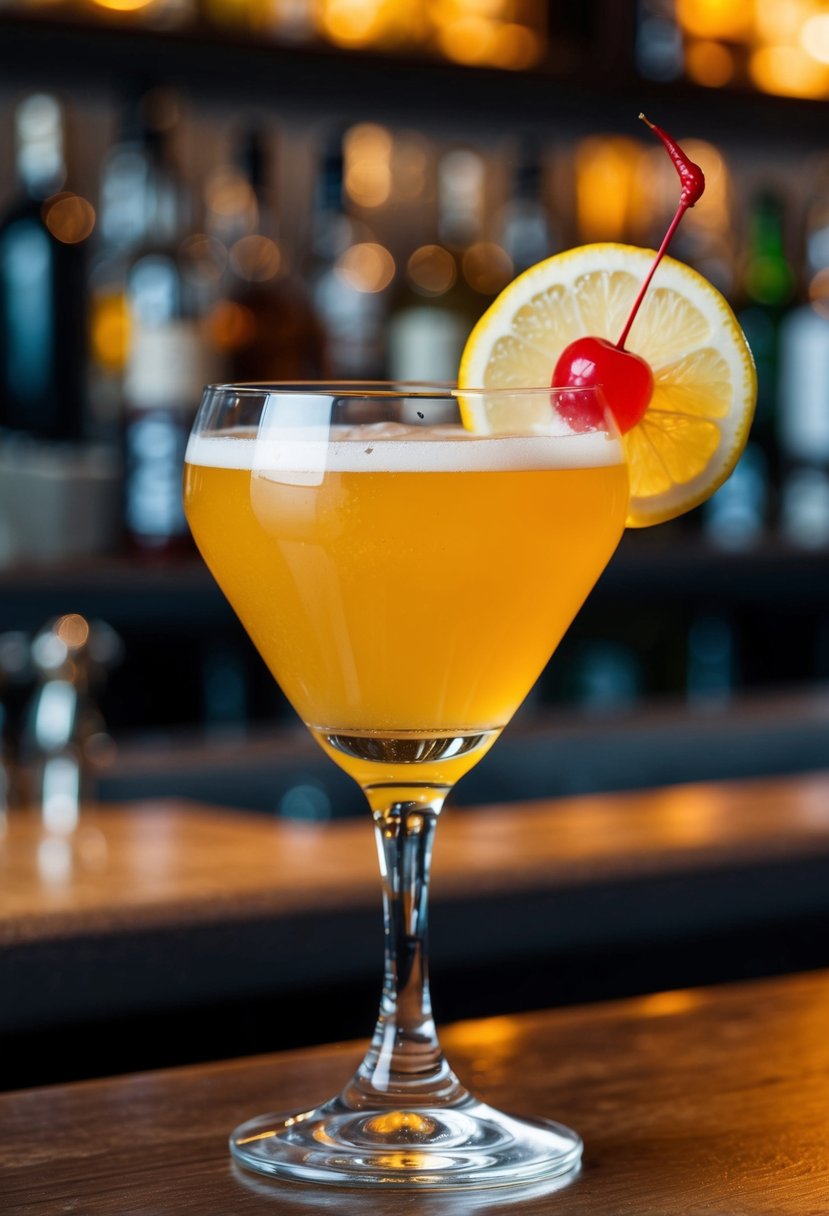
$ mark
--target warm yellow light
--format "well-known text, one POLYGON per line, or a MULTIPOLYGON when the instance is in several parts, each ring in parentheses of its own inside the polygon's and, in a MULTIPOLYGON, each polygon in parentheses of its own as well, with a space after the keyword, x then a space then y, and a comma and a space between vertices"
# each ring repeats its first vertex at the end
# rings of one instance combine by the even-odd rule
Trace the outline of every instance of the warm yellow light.
POLYGON ((541 38, 530 28, 514 23, 505 23, 499 27, 490 50, 488 62, 494 66, 516 70, 527 68, 539 62, 543 55, 544 47, 541 38))
POLYGON ((392 281, 395 271, 395 262, 389 251, 382 245, 372 242, 363 242, 351 246, 341 255, 336 264, 336 272, 358 291, 369 293, 376 293, 385 289, 392 281))
POLYGON ((475 15, 492 19, 503 18, 505 11, 513 6, 503 0, 433 0, 429 6, 430 16, 433 21, 437 22, 453 20, 462 15, 475 15))
POLYGON ((509 256, 502 247, 492 242, 480 241, 472 244, 464 252, 462 260, 462 268, 465 279, 474 290, 486 295, 494 295, 504 287, 513 277, 513 265, 509 256))
POLYGON ((124 293, 120 290, 100 295, 95 301, 91 311, 90 334, 91 349, 94 360, 101 367, 110 372, 117 373, 124 369, 129 348, 130 328, 129 311, 124 293))
POLYGON ((236 273, 242 278, 251 282, 264 282, 273 278, 278 274, 282 260, 281 252, 277 243, 271 239, 260 235, 253 234, 241 238, 234 243, 230 251, 230 263, 236 273))
POLYGON ((254 313, 249 308, 234 301, 221 300, 216 303, 208 316, 208 332, 214 347, 223 353, 228 353, 249 345, 256 338, 257 323, 254 313))
POLYGON ((823 64, 829 64, 829 13, 817 14, 806 21, 801 30, 800 41, 802 48, 814 59, 823 64))
POLYGON ((754 15, 754 0, 677 0, 676 13, 679 24, 685 32, 696 37, 708 39, 722 39, 738 41, 748 36, 753 29, 754 15))
POLYGON ((641 153, 639 144, 630 139, 618 137, 590 137, 579 145, 576 155, 576 206, 580 236, 586 241, 618 240, 626 235, 632 211, 632 201, 637 181, 641 153))
POLYGON ((389 200, 392 184, 391 161, 393 146, 393 140, 388 130, 380 125, 365 123, 352 127, 344 139, 345 169, 345 188, 348 195, 357 205, 368 208, 380 206, 389 200))
POLYGON ((457 1024, 446 1038, 451 1039, 452 1032, 458 1035, 458 1039, 474 1051, 482 1053, 482 1060, 486 1062, 487 1054, 498 1055, 517 1050, 522 1031, 520 1019, 509 1015, 500 1015, 474 1021, 457 1024))
POLYGON ((410 256, 407 263, 407 274, 413 286, 423 295, 434 296, 442 294, 451 288, 457 277, 455 261, 451 254, 441 246, 432 244, 419 247, 410 256))
POLYGON ((753 35, 755 42, 766 43, 773 45, 794 45, 799 43, 802 27, 815 12, 815 0, 756 0, 753 35))
POLYGON ((391 176, 390 167, 368 158, 363 158, 353 162, 345 175, 345 187, 350 198, 360 206, 368 208, 377 207, 388 201, 391 190, 391 176))
POLYGON ((751 77, 756 86, 766 92, 781 95, 806 98, 820 98, 829 94, 829 68, 819 63, 798 46, 775 45, 758 48, 751 56, 749 65, 751 77))
POLYGON ((427 140, 418 133, 407 131, 397 135, 392 152, 392 196, 402 201, 415 201, 425 197, 427 185, 426 172, 428 164, 430 146, 427 140))
POLYGON ((90 236, 94 228, 96 217, 94 206, 85 199, 71 192, 62 192, 47 199, 43 206, 43 217, 47 228, 56 239, 65 244, 79 244, 90 236))
POLYGON ((520 5, 506 0, 430 0, 428 14, 434 30, 434 38, 441 52, 454 61, 470 65, 489 65, 507 69, 520 69, 530 67, 542 58, 544 50, 544 8, 535 0, 524 0, 520 5))
POLYGON ((94 4, 111 11, 126 12, 133 12, 149 6, 155 0, 93 0, 94 4))
POLYGON ((58 619, 54 627, 54 632, 66 646, 69 650, 80 649, 85 645, 89 637, 90 629, 88 622, 84 617, 78 614, 66 614, 58 619))
POLYGON ((370 43, 375 33, 377 4, 370 0, 327 0, 323 3, 320 18, 322 32, 334 42, 347 46, 362 46, 370 43))
POLYGON ((433 1119, 417 1112, 405 1111, 391 1111, 371 1117, 366 1124, 366 1130, 373 1135, 388 1136, 398 1135, 402 1132, 412 1136, 420 1136, 425 1137, 434 1133, 437 1129, 437 1125, 433 1119))
POLYGON ((431 1153, 409 1151, 395 1151, 377 1155, 373 1160, 376 1161, 377 1168, 391 1172, 402 1170, 411 1175, 414 1171, 425 1171, 434 1166, 431 1153))
POLYGON ((640 1011, 649 1017, 661 1017, 681 1015, 690 1011, 700 1004, 700 996, 690 990, 671 990, 652 994, 639 998, 638 1003, 640 1011))
POLYGON ((480 65, 488 62, 498 29, 497 24, 487 18, 476 15, 467 15, 459 18, 445 25, 439 32, 439 46, 446 56, 456 62, 471 65, 480 65))
POLYGON ((236 170, 224 168, 213 173, 208 180, 205 190, 205 197, 208 209, 221 219, 232 218, 237 221, 253 223, 258 209, 254 192, 250 184, 244 176, 236 170))
POLYGON ((685 69, 688 77, 696 83, 708 87, 720 87, 729 83, 733 77, 735 69, 734 57, 729 48, 718 42, 710 40, 693 40, 688 43, 685 49, 685 69))
POLYGON ((398 0, 321 0, 316 19, 319 32, 333 42, 347 47, 378 46, 401 46, 419 41, 425 33, 422 4, 413 0, 403 3, 398 0))

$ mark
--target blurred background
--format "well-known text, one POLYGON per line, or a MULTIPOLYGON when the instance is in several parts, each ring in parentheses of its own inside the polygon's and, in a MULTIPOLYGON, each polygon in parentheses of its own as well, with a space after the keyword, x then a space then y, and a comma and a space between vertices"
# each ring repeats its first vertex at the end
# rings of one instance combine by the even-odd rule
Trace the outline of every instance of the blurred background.
POLYGON ((0 7, 0 791, 6 804, 83 792, 110 800, 171 793, 305 819, 362 813, 362 795, 307 740, 191 546, 180 506, 180 471, 186 436, 205 381, 330 376, 452 379, 467 332, 497 292, 522 268, 571 244, 599 240, 657 243, 677 204, 677 177, 663 150, 636 119, 641 108, 675 135, 705 170, 709 188, 671 248, 726 292, 758 360, 761 394, 751 443, 729 483, 701 510, 649 533, 629 534, 517 721, 454 797, 471 802, 805 769, 824 765, 829 720, 829 318, 829 3, 813 0, 113 0, 6 0, 0 7))

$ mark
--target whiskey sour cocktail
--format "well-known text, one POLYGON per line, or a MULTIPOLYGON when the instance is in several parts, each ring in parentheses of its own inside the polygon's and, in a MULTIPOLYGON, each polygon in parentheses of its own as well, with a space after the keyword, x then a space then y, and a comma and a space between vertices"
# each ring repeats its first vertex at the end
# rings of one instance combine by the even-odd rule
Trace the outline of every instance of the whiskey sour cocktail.
POLYGON ((288 699, 320 742, 358 780, 398 780, 417 757, 431 765, 429 780, 456 781, 495 739, 528 692, 619 542, 628 509, 627 470, 619 438, 602 433, 573 434, 550 417, 549 433, 506 437, 475 436, 460 426, 377 424, 363 428, 332 426, 326 437, 255 438, 242 433, 192 438, 187 455, 185 490, 191 528, 206 561, 288 699))
MULTIPOLYGON (((494 1109, 463 1086, 441 1052, 431 1011, 426 949, 428 875, 435 827, 448 790, 489 749, 526 695, 612 555, 624 528, 667 520, 702 501, 729 475, 745 442, 757 392, 751 356, 727 302, 700 275, 663 255, 682 213, 702 194, 703 175, 658 127, 683 183, 680 207, 658 253, 620 245, 596 245, 568 251, 530 268, 500 295, 468 337, 456 387, 383 384, 225 385, 206 390, 186 454, 185 506, 200 551, 283 690, 324 750, 362 786, 373 815, 383 891, 386 963, 379 1014, 371 1044, 357 1071, 335 1098, 306 1110, 259 1115, 234 1130, 229 1143, 234 1159, 249 1169, 308 1182, 415 1189, 502 1186, 567 1175, 580 1164, 579 1134, 550 1119, 519 1118, 494 1109)), ((329 1037, 339 1037, 333 1011, 329 1037)))

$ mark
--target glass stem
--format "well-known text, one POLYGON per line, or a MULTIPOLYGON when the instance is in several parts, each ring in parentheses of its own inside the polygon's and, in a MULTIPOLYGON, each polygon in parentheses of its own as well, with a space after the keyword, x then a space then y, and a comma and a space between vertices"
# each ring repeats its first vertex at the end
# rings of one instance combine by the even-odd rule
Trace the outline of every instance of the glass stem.
POLYGON ((463 1099, 467 1093, 450 1069, 440 1049, 431 1008, 427 960, 427 913, 430 866, 435 827, 448 787, 414 786, 370 786, 365 791, 372 807, 383 889, 385 948, 384 982, 379 1014, 371 1045, 360 1067, 341 1097, 351 1108, 448 1105, 463 1099))

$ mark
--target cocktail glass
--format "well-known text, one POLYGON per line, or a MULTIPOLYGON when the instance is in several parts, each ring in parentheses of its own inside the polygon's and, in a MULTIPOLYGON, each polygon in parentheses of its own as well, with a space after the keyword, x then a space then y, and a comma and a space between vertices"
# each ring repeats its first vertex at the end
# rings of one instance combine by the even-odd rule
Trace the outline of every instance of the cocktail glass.
POLYGON ((207 388, 186 452, 185 501, 190 526, 202 555, 284 692, 324 751, 362 786, 373 816, 381 871, 385 925, 385 971, 379 1014, 371 1044, 356 1073, 336 1097, 314 1109, 254 1117, 231 1133, 230 1149, 237 1162, 263 1173, 323 1183, 430 1188, 500 1186, 560 1175, 577 1168, 583 1148, 578 1134, 555 1122, 503 1114, 468 1092, 441 1053, 430 1004, 426 950, 427 892, 434 831, 444 800, 456 781, 488 751, 533 684, 618 544, 625 522, 629 487, 621 446, 610 421, 574 431, 564 418, 606 418, 598 390, 453 390, 447 386, 299 384, 207 388))

